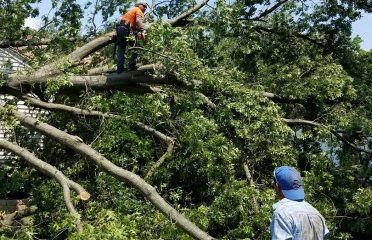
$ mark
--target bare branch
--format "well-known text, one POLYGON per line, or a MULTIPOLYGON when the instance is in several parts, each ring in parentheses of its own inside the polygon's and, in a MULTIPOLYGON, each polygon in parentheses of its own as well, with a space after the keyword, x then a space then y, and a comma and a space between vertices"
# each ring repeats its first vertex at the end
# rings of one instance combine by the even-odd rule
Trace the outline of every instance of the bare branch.
POLYGON ((250 20, 254 21, 259 20, 264 17, 268 15, 284 4, 289 1, 287 0, 284 0, 280 1, 272 7, 268 9, 263 12, 258 16, 250 19, 246 19, 248 20, 250 20))
POLYGON ((343 136, 336 131, 332 131, 332 132, 337 138, 345 143, 352 148, 360 152, 364 152, 367 153, 372 154, 372 150, 362 148, 353 143, 352 143, 349 141, 343 136))
POLYGON ((282 122, 283 121, 289 124, 298 124, 307 125, 315 127, 320 127, 321 125, 321 124, 316 122, 307 120, 299 119, 290 119, 282 118, 282 122))
POLYGON ((147 174, 146 173, 145 179, 149 179, 152 175, 154 171, 162 165, 166 159, 166 158, 170 157, 173 151, 174 147, 174 143, 170 143, 168 146, 166 151, 159 159, 150 169, 147 174))
POLYGON ((40 46, 47 45, 51 42, 50 41, 49 39, 43 39, 35 42, 26 40, 14 41, 11 42, 7 41, 0 41, 0 48, 17 47, 35 46, 40 46))
POLYGON ((177 23, 187 18, 191 15, 196 12, 201 8, 207 4, 209 0, 203 0, 198 4, 188 10, 180 15, 174 18, 165 21, 173 26, 178 24, 177 23))
MULTIPOLYGON (((313 39, 307 35, 298 33, 296 33, 289 36, 300 38, 312 43, 322 48, 325 48, 325 46, 324 44, 317 41, 318 40, 313 39)), ((258 31, 262 31, 270 33, 281 36, 281 35, 285 35, 286 33, 279 32, 273 29, 268 28, 261 26, 255 26, 254 29, 258 31)))
MULTIPOLYGON (((357 151, 372 154, 372 152, 371 150, 362 148, 353 143, 352 143, 349 141, 335 130, 330 130, 330 132, 340 140, 357 151)), ((322 124, 312 121, 300 119, 290 119, 282 118, 283 121, 289 124, 295 124, 306 125, 314 127, 321 127, 322 125, 322 124)))
POLYGON ((163 141, 168 145, 175 142, 175 138, 169 137, 153 128, 150 127, 138 121, 137 126, 138 127, 143 130, 150 133, 154 136, 163 141))
POLYGON ((145 19, 149 16, 151 16, 155 9, 156 3, 157 1, 156 0, 152 0, 152 2, 149 8, 149 12, 145 15, 145 19))
POLYGON ((246 161, 243 162, 243 167, 247 180, 248 181, 250 186, 254 186, 255 185, 253 179, 252 175, 249 169, 248 165, 246 161))
MULTIPOLYGON (((13 95, 17 96, 18 98, 22 99, 28 103, 41 108, 49 110, 56 110, 68 112, 78 115, 93 116, 105 118, 118 118, 125 119, 125 117, 120 116, 120 115, 91 110, 87 110, 62 104, 50 103, 42 101, 36 98, 30 97, 30 96, 13 91, 13 95)), ((168 136, 145 124, 140 122, 136 123, 136 127, 145 131, 151 134, 160 140, 165 142, 168 145, 175 142, 176 139, 168 136)))
POLYGON ((302 103, 303 101, 294 97, 295 96, 278 95, 273 93, 267 92, 263 92, 263 96, 264 96, 270 99, 274 102, 279 103, 292 103, 290 104, 297 103, 302 103))
POLYGON ((19 120, 22 125, 40 132, 45 135, 54 139, 60 143, 71 148, 78 153, 82 154, 112 175, 120 180, 128 183, 139 191, 161 212, 175 222, 176 225, 193 237, 199 239, 213 239, 213 238, 179 213, 179 212, 170 205, 157 193, 156 189, 145 181, 139 176, 131 172, 117 166, 108 160, 99 153, 75 137, 65 132, 31 117, 29 117, 17 111, 12 111, 13 115, 19 120))
POLYGON ((63 195, 66 206, 69 211, 76 219, 76 223, 77 231, 82 233, 83 229, 80 219, 80 215, 75 209, 72 203, 70 194, 70 190, 66 182, 62 181, 59 181, 63 188, 63 195))
POLYGON ((208 97, 201 93, 198 93, 201 98, 203 99, 205 104, 212 109, 216 108, 216 106, 208 97))
POLYGON ((17 145, 6 140, 0 140, 0 147, 13 153, 17 155, 23 159, 35 168, 46 175, 51 177, 55 179, 60 183, 63 188, 63 194, 66 205, 68 209, 71 213, 77 217, 77 227, 78 231, 82 231, 82 227, 80 221, 80 217, 73 205, 71 201, 70 194, 70 188, 77 192, 80 198, 84 201, 88 200, 90 198, 90 194, 79 184, 69 179, 60 171, 55 167, 39 159, 29 151, 17 145))
POLYGON ((24 199, 16 199, 12 200, 0 200, 1 204, 14 207, 14 210, 12 209, 7 209, 10 211, 14 211, 12 212, 8 214, 5 213, 0 211, 0 227, 3 226, 13 226, 16 220, 21 220, 22 224, 27 224, 27 223, 26 219, 22 219, 33 214, 37 211, 38 207, 34 205, 28 206, 28 201, 24 199))
MULTIPOLYGON (((250 187, 252 187, 256 186, 256 185, 253 179, 251 171, 248 165, 248 161, 249 161, 248 157, 245 153, 242 157, 242 159, 243 169, 246 176, 247 182, 248 182, 250 187)), ((260 212, 259 211, 259 204, 257 200, 256 196, 252 196, 253 200, 253 206, 256 213, 260 212)))

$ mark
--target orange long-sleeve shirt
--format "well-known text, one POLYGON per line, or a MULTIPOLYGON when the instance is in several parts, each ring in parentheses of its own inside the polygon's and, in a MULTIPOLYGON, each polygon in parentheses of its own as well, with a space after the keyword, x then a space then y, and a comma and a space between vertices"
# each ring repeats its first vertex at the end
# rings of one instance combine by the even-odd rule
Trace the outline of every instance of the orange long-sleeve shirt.
POLYGON ((125 21, 129 23, 131 28, 137 30, 141 31, 145 28, 144 27, 143 23, 144 15, 140 8, 138 7, 134 7, 127 12, 121 17, 121 21, 125 21))

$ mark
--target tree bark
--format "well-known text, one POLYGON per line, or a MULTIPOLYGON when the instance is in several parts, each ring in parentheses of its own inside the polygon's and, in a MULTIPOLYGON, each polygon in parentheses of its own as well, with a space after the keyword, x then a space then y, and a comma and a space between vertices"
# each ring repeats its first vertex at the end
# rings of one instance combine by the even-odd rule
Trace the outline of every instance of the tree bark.
POLYGON ((197 4, 196 5, 185 12, 176 17, 165 21, 165 22, 171 24, 169 25, 175 26, 182 20, 186 19, 187 18, 196 12, 204 6, 210 1, 208 0, 204 0, 197 4))
POLYGON ((149 184, 136 174, 121 168, 117 166, 108 160, 99 153, 87 145, 82 142, 80 138, 78 138, 56 128, 31 117, 29 117, 17 111, 12 111, 13 115, 19 120, 21 124, 29 128, 40 132, 46 136, 50 137, 62 144, 85 156, 112 175, 121 180, 126 182, 138 190, 160 211, 166 216, 170 218, 175 224, 191 236, 198 239, 213 239, 210 235, 202 230, 182 215, 170 205, 158 194, 154 187, 149 184))
MULTIPOLYGON (((13 83, 7 86, 14 87, 21 85, 25 82, 37 82, 42 79, 45 81, 50 78, 63 74, 64 69, 58 68, 63 64, 65 69, 78 64, 83 59, 88 56, 92 53, 108 45, 113 42, 116 32, 112 31, 89 42, 81 47, 78 48, 70 54, 65 57, 65 58, 43 66, 34 73, 30 75, 25 72, 11 74, 8 79, 13 83)), ((203 1, 176 17, 165 21, 167 23, 174 26, 179 22, 184 19, 196 12, 202 7, 207 4, 208 0, 203 0, 203 1)))
POLYGON ((74 207, 71 201, 70 192, 70 188, 77 192, 80 198, 84 201, 88 200, 90 198, 90 194, 79 184, 69 179, 60 171, 55 167, 35 157, 32 153, 25 149, 15 144, 5 140, 0 140, 0 147, 9 151, 20 157, 26 161, 35 168, 46 175, 53 178, 59 182, 63 189, 63 194, 66 205, 70 213, 77 217, 77 223, 76 221, 78 231, 82 231, 82 226, 80 220, 80 216, 74 207))
MULTIPOLYGON (((40 108, 48 110, 54 110, 68 112, 78 115, 91 116, 106 118, 124 118, 121 116, 116 114, 108 113, 104 113, 99 111, 91 110, 87 110, 83 109, 62 104, 51 103, 42 101, 38 99, 21 93, 17 91, 12 91, 12 94, 17 97, 34 106, 40 107, 40 108)), ((144 131, 149 133, 160 140, 164 142, 168 145, 171 144, 175 144, 176 139, 168 136, 157 130, 141 122, 135 123, 136 127, 144 131)))
MULTIPOLYGON (((68 79, 70 82, 72 84, 61 88, 76 89, 84 89, 89 88, 93 89, 106 90, 112 89, 117 90, 124 89, 131 85, 142 83, 153 84, 159 84, 170 83, 172 80, 163 76, 158 77, 154 77, 147 73, 152 72, 162 67, 161 65, 151 64, 149 65, 145 65, 134 71, 124 72, 119 74, 113 73, 109 75, 77 76, 72 76, 68 79)), ((35 85, 39 86, 42 85, 42 86, 46 84, 48 80, 58 80, 58 75, 51 77, 47 75, 43 76, 39 74, 35 73, 29 76, 17 76, 11 75, 7 81, 7 86, 14 89, 26 89, 31 88, 35 85)))
POLYGON ((166 159, 167 158, 172 154, 174 148, 174 144, 172 143, 171 142, 168 146, 166 151, 159 159, 150 169, 147 174, 146 173, 145 179, 149 179, 152 175, 154 171, 162 165, 166 159))

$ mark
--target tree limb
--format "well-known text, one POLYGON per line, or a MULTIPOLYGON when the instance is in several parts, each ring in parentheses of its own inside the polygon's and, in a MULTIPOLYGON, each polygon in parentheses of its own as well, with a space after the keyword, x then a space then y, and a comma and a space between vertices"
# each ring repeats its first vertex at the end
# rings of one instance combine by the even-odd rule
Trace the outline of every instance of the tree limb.
MULTIPOLYGON (((72 76, 68 79, 71 85, 64 87, 70 89, 84 89, 88 88, 101 90, 104 89, 121 89, 126 88, 130 85, 141 83, 156 84, 166 83, 170 83, 171 79, 164 77, 165 76, 154 77, 147 73, 157 70, 163 66, 160 65, 150 64, 142 66, 136 70, 124 72, 119 74, 115 73, 111 74, 107 76, 103 75, 85 76, 72 76)), ((34 85, 41 86, 46 85, 47 81, 55 79, 58 80, 59 76, 55 76, 50 78, 45 77, 45 76, 37 78, 36 79, 33 73, 29 78, 26 77, 21 79, 10 76, 7 82, 7 86, 16 89, 25 89, 33 87, 34 85)))
POLYGON ((284 4, 289 1, 287 0, 284 0, 280 1, 272 7, 268 9, 263 12, 258 16, 253 18, 247 19, 245 20, 250 20, 254 21, 259 20, 264 17, 268 15, 284 4))
MULTIPOLYGON (((88 56, 92 53, 104 47, 113 42, 114 37, 116 34, 114 30, 89 42, 81 47, 78 48, 74 51, 61 60, 56 61, 52 63, 45 65, 39 69, 34 73, 30 75, 25 72, 11 74, 8 79, 11 79, 19 84, 26 81, 37 82, 37 79, 45 79, 62 74, 64 69, 60 69, 59 66, 63 63, 65 69, 69 67, 77 65, 82 59, 88 56)), ((187 11, 174 18, 164 21, 172 25, 176 25, 180 21, 188 17, 197 11, 202 7, 207 4, 208 0, 203 0, 203 1, 191 8, 187 11)))
MULTIPOLYGON (((344 137, 335 130, 330 130, 331 133, 338 138, 338 139, 354 149, 359 152, 363 152, 367 153, 372 154, 372 152, 371 150, 362 148, 353 143, 350 142, 344 137)), ((295 124, 306 125, 314 127, 320 127, 323 125, 314 121, 305 120, 301 119, 290 119, 282 118, 283 121, 289 124, 295 124)))
POLYGON ((290 119, 282 118, 282 121, 289 124, 295 124, 306 125, 314 127, 320 127, 321 125, 321 124, 316 122, 307 120, 299 119, 290 119))
POLYGON ((113 37, 115 36, 115 32, 111 32, 107 34, 97 38, 93 40, 81 47, 77 49, 71 53, 61 60, 45 65, 39 69, 34 73, 30 75, 25 72, 11 74, 8 78, 20 84, 25 81, 36 82, 40 79, 46 79, 63 73, 58 66, 65 62, 65 68, 70 67, 78 64, 81 60, 89 55, 94 52, 113 42, 113 37))
MULTIPOLYGON (((322 48, 323 48, 327 47, 322 43, 317 41, 318 40, 313 39, 307 35, 299 33, 296 33, 289 36, 300 38, 312 43, 322 48)), ((253 28, 257 31, 262 31, 270 33, 281 36, 287 34, 285 33, 279 32, 273 29, 267 28, 263 26, 256 26, 253 28)))
POLYGON ((112 175, 120 180, 128 183, 139 191, 161 212, 172 220, 179 227, 191 236, 198 239, 214 239, 182 215, 170 205, 157 193, 156 189, 145 181, 139 176, 131 172, 117 166, 89 146, 85 144, 80 140, 69 134, 56 128, 31 117, 29 117, 17 111, 13 111, 12 114, 19 120, 22 125, 40 132, 45 135, 54 139, 60 143, 71 148, 78 153, 82 154, 112 175))
POLYGON ((42 39, 35 42, 31 41, 31 42, 27 40, 11 41, 0 41, 0 48, 17 47, 35 46, 40 46, 47 45, 51 42, 50 41, 49 39, 42 39))
POLYGON ((29 151, 17 145, 6 140, 0 140, 0 147, 9 151, 17 155, 23 159, 35 168, 46 175, 53 178, 58 181, 63 188, 63 194, 66 205, 68 209, 71 213, 77 217, 77 230, 82 232, 82 228, 80 220, 80 216, 75 209, 71 201, 70 192, 70 188, 77 192, 80 198, 84 201, 88 200, 90 198, 90 194, 79 184, 69 179, 60 171, 55 167, 39 159, 29 151))
POLYGON ((146 173, 145 179, 149 179, 152 175, 154 171, 162 165, 166 159, 167 158, 172 154, 174 146, 174 143, 169 143, 166 151, 159 159, 150 169, 147 174, 146 173))
POLYGON ((165 21, 168 23, 173 26, 177 25, 177 23, 178 23, 184 19, 188 18, 191 15, 196 12, 201 8, 207 4, 209 0, 204 0, 197 4, 196 5, 185 12, 174 18, 165 21))
MULTIPOLYGON (((104 113, 99 111, 91 110, 87 110, 83 109, 62 104, 51 103, 42 101, 36 98, 14 91, 13 90, 13 95, 21 99, 30 104, 47 110, 55 110, 69 112, 78 115, 93 116, 105 118, 124 118, 121 116, 116 114, 108 113, 104 113)), ((176 139, 168 136, 145 124, 141 122, 137 122, 135 126, 151 134, 155 137, 164 142, 168 145, 171 143, 175 143, 176 139)))
POLYGON ((302 104, 304 102, 299 99, 298 99, 293 96, 280 95, 268 92, 263 92, 263 96, 264 96, 270 99, 274 102, 279 103, 286 103, 293 104, 298 103, 302 104))
POLYGON ((87 71, 87 75, 98 75, 105 74, 103 75, 109 74, 113 72, 113 70, 107 66, 101 66, 103 67, 98 67, 90 69, 87 71))

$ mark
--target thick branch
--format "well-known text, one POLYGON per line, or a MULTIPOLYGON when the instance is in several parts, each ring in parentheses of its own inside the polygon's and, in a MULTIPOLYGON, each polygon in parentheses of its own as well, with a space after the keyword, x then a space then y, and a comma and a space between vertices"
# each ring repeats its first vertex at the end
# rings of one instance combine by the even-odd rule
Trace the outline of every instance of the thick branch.
POLYGON ((110 68, 107 66, 101 66, 103 67, 98 67, 90 69, 87 71, 87 75, 105 75, 109 74, 113 72, 112 68, 110 68))
POLYGON ((347 144, 347 145, 360 152, 364 152, 367 153, 372 154, 372 150, 362 148, 353 143, 352 143, 349 141, 343 136, 336 131, 332 131, 333 134, 340 140, 347 144))
MULTIPOLYGON (((104 47, 113 42, 113 38, 116 34, 114 30, 89 42, 83 46, 77 49, 70 54, 61 60, 45 65, 39 69, 34 73, 31 76, 26 73, 17 73, 10 75, 10 79, 18 84, 22 84, 24 82, 36 82, 40 79, 46 79, 55 76, 63 74, 64 69, 60 70, 59 66, 63 63, 64 67, 66 68, 77 65, 81 60, 88 56, 92 53, 104 47)), ((167 20, 166 22, 172 25, 176 25, 180 21, 188 17, 197 11, 202 7, 207 4, 208 0, 203 0, 203 1, 191 8, 187 11, 176 17, 172 19, 167 20)), ((8 85, 13 87, 15 85, 8 85)))
POLYGON ((24 40, 16 41, 8 42, 10 41, 0 41, 0 48, 17 47, 34 46, 40 46, 47 45, 51 42, 50 41, 49 39, 43 39, 35 42, 31 41, 24 40))
POLYGON ((165 21, 173 26, 178 24, 177 23, 182 21, 183 20, 187 18, 191 15, 196 12, 201 8, 207 4, 209 0, 203 0, 201 2, 180 15, 174 18, 165 21))
POLYGON ((263 95, 268 98, 272 100, 273 102, 280 103, 287 103, 291 104, 298 103, 302 103, 304 102, 299 99, 298 99, 293 96, 279 95, 272 93, 267 92, 263 92, 263 95))
POLYGON ((216 106, 208 97, 201 93, 199 93, 199 95, 203 100, 206 105, 212 109, 216 108, 216 106))
POLYGON ((150 52, 154 54, 162 57, 165 58, 169 59, 176 62, 180 62, 185 64, 189 64, 188 63, 180 59, 178 59, 168 55, 162 54, 156 51, 153 51, 153 50, 141 47, 130 47, 129 50, 137 50, 150 52))
MULTIPOLYGON (((71 201, 70 194, 70 188, 77 192, 80 198, 85 201, 89 199, 90 197, 89 193, 80 185, 78 183, 74 182, 66 177, 63 173, 53 166, 35 157, 32 153, 25 149, 15 144, 5 140, 0 140, 0 147, 9 151, 20 157, 26 161, 35 168, 46 175, 51 177, 55 179, 60 183, 63 188, 63 194, 66 205, 71 214, 76 215, 79 219, 79 215, 75 209, 71 201)), ((80 220, 78 220, 77 225, 78 231, 82 231, 80 220)))
POLYGON ((3 226, 10 226, 14 225, 15 221, 21 219, 22 222, 27 222, 22 220, 22 218, 25 218, 33 214, 38 210, 37 206, 33 205, 32 206, 28 206, 21 200, 6 200, 9 201, 15 201, 14 205, 15 209, 15 211, 6 215, 4 212, 0 212, 0 227, 3 226))
POLYGON ((128 171, 117 166, 108 160, 99 153, 84 143, 78 138, 68 134, 65 132, 31 117, 29 117, 17 111, 12 111, 13 115, 19 120, 22 125, 40 132, 45 135, 54 139, 63 145, 67 146, 91 160, 99 166, 120 180, 125 181, 138 190, 160 211, 166 216, 170 218, 176 225, 193 237, 199 239, 214 239, 187 219, 165 201, 157 192, 154 187, 149 184, 140 177, 132 172, 128 171))
POLYGON ((46 79, 58 75, 63 74, 58 66, 62 63, 69 63, 64 66, 68 67, 76 65, 84 58, 88 56, 92 53, 106 46, 112 42, 116 32, 112 32, 95 39, 74 51, 61 60, 60 61, 56 61, 50 64, 45 65, 39 69, 31 75, 24 73, 17 73, 10 75, 9 79, 16 82, 20 84, 24 82, 36 82, 40 79, 46 79))
MULTIPOLYGON (((13 95, 14 95, 30 104, 44 109, 51 110, 55 110, 69 112, 78 115, 93 116, 105 118, 123 118, 122 116, 115 114, 109 113, 105 113, 98 111, 90 110, 86 110, 79 108, 66 105, 46 102, 40 100, 18 92, 13 91, 13 95)), ((151 134, 160 140, 165 142, 168 145, 175 142, 175 138, 170 137, 143 123, 137 122, 135 126, 151 134)))
POLYGON ((22 148, 17 145, 6 140, 0 140, 0 148, 8 150, 22 158, 32 166, 44 174, 57 180, 65 182, 69 188, 71 188, 78 194, 81 199, 85 201, 90 198, 90 194, 79 184, 69 179, 60 171, 55 167, 39 159, 26 149, 22 148))
POLYGON ((143 130, 150 133, 151 134, 159 139, 163 141, 168 145, 175 142, 175 138, 170 137, 160 132, 155 129, 148 126, 140 122, 139 122, 135 124, 138 125, 136 126, 143 130))
POLYGON ((252 21, 259 20, 264 17, 268 15, 274 11, 285 3, 289 1, 287 0, 284 0, 280 1, 272 7, 266 10, 259 15, 259 16, 249 19, 247 20, 254 20, 252 21))
MULTIPOLYGON (((69 78, 71 85, 64 87, 70 89, 84 89, 88 88, 101 90, 104 89, 121 89, 126 88, 130 85, 142 83, 152 84, 169 83, 170 79, 163 77, 154 77, 147 73, 152 72, 161 67, 160 65, 149 64, 151 65, 145 65, 134 71, 130 71, 121 73, 120 74, 114 73, 107 76, 103 75, 87 76, 72 76, 69 78)), ((49 80, 52 78, 39 77, 41 78, 34 78, 33 75, 29 78, 24 78, 22 79, 10 77, 7 82, 7 85, 12 88, 18 89, 29 88, 35 85, 40 86, 38 84, 45 85, 48 79, 49 80)), ((58 79, 57 75, 55 78, 58 79)))

